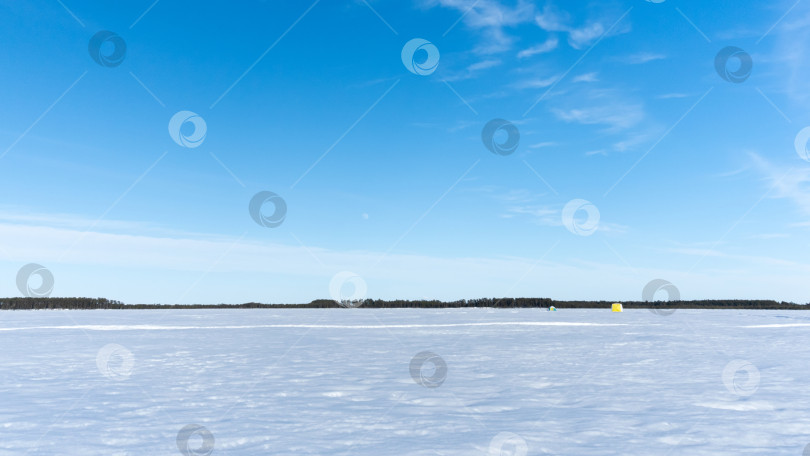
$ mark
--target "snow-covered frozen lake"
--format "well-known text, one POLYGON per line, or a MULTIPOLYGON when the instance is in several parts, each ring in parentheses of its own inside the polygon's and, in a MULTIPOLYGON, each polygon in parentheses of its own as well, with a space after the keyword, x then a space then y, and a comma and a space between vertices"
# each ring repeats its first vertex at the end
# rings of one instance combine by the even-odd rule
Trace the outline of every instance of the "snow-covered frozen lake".
POLYGON ((605 310, 471 309, 315 309, 285 310, 18 311, 0 313, 0 449, 2 455, 373 455, 802 455, 810 439, 810 313, 795 311, 712 311, 680 310, 666 317, 646 310, 628 310, 618 315, 605 310))

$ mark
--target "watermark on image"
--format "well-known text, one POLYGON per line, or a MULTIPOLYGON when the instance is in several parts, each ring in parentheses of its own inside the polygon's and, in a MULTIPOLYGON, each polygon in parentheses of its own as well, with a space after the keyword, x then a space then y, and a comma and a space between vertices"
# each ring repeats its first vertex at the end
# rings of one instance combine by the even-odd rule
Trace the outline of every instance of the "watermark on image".
POLYGON ((111 343, 104 346, 98 351, 96 358, 96 364, 100 373, 107 378, 116 381, 122 381, 128 379, 132 374, 135 362, 134 356, 130 350, 118 344, 111 343))
POLYGON ((600 219, 600 213, 596 206, 584 199, 575 199, 568 202, 564 207, 562 211, 562 225, 572 233, 581 236, 589 236, 593 234, 598 230, 600 219), (585 219, 577 218, 577 212, 584 211, 585 215, 585 219))
POLYGON ((343 307, 355 308, 361 306, 366 297, 367 291, 367 285, 363 278, 355 273, 347 271, 343 271, 334 275, 330 281, 329 288, 330 298, 343 307))
POLYGON ((215 446, 215 439, 212 433, 206 427, 196 424, 189 424, 182 428, 178 433, 176 441, 178 448, 182 455, 187 456, 207 456, 212 454, 215 446))
POLYGON ((757 391, 760 381, 760 373, 756 366, 750 362, 745 360, 733 360, 727 364, 722 373, 722 379, 725 386, 730 393, 740 397, 747 397, 752 395, 757 391))
POLYGON ((401 53, 402 62, 407 70, 414 74, 425 76, 432 74, 437 69, 440 57, 439 49, 433 44, 427 40, 419 38, 415 38, 408 41, 403 47, 401 53))
POLYGON ((716 71, 721 78, 729 82, 736 83, 741 83, 747 80, 751 73, 753 66, 753 62, 750 54, 738 47, 732 46, 728 46, 719 51, 715 58, 714 62, 716 71))
POLYGON ((656 304, 656 307, 651 308, 650 311, 656 314, 665 316, 670 315, 677 310, 673 308, 667 308, 664 304, 660 304, 661 300, 656 298, 656 294, 661 291, 665 292, 667 296, 664 301, 669 302, 676 301, 680 301, 680 293, 677 287, 667 280, 661 279, 654 279, 645 285, 642 291, 642 300, 646 302, 652 302, 656 304))
POLYGON ((251 217, 258 225, 269 228, 275 228, 281 225, 285 221, 287 212, 287 206, 285 200, 276 193, 268 191, 262 191, 255 194, 251 199, 249 205, 249 213, 251 217), (263 209, 269 206, 273 206, 273 211, 268 214, 263 209))
POLYGON ((499 432, 490 442, 488 456, 526 456, 528 453, 528 443, 520 436, 511 432, 499 432))
POLYGON ((188 148, 195 148, 200 146, 203 142, 207 133, 207 125, 204 119, 196 113, 189 111, 179 111, 171 117, 168 126, 169 133, 174 142, 183 147, 188 148))
POLYGON ((443 358, 436 354, 430 351, 423 351, 414 356, 409 364, 410 375, 417 384, 427 388, 436 388, 442 385, 446 379, 448 370, 447 365, 443 358))
POLYGON ((810 162, 810 127, 805 127, 798 133, 795 139, 794 143, 795 149, 800 158, 803 160, 810 162))
POLYGON ((50 270, 43 266, 35 263, 29 263, 20 268, 16 277, 16 284, 18 289, 24 297, 48 297, 52 293, 54 285, 54 277, 50 270), (37 285, 37 279, 39 282, 37 285))
POLYGON ((88 46, 88 52, 95 62, 104 67, 116 67, 120 65, 125 58, 127 48, 126 43, 120 35, 110 31, 103 30, 96 33, 90 40, 88 46))
POLYGON ((497 118, 489 121, 484 127, 481 134, 482 142, 489 151, 495 154, 504 156, 512 154, 518 148, 520 137, 519 129, 512 123, 503 119, 497 118))

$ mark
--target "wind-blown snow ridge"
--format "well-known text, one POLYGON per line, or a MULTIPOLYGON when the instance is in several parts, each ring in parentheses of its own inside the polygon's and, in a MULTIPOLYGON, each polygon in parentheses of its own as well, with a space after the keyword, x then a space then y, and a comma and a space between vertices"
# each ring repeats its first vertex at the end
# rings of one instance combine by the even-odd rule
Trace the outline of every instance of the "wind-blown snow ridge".
POLYGON ((280 328, 329 329, 398 329, 421 328, 465 327, 488 326, 622 326, 626 326, 627 324, 592 323, 584 322, 480 322, 478 323, 424 324, 363 325, 334 325, 312 324, 279 324, 257 325, 232 325, 210 326, 146 325, 67 325, 0 328, 0 331, 51 330, 78 330, 101 331, 123 331, 152 330, 157 331, 178 330, 215 329, 231 329, 236 330, 247 329, 280 328))
POLYGON ((744 328, 775 328, 798 327, 806 327, 810 326, 810 323, 792 323, 788 324, 771 324, 757 325, 741 326, 744 328))

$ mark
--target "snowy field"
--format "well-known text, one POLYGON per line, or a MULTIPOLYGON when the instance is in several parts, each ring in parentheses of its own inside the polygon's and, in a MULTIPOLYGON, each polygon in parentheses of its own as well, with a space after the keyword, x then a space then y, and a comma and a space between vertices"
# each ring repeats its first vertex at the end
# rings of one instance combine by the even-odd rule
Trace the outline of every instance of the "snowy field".
POLYGON ((616 314, 603 310, 513 310, 467 309, 431 310, 312 309, 308 310, 24 311, 0 312, 0 454, 9 455, 435 455, 802 455, 810 439, 810 311, 679 311, 666 316, 639 309, 616 314))

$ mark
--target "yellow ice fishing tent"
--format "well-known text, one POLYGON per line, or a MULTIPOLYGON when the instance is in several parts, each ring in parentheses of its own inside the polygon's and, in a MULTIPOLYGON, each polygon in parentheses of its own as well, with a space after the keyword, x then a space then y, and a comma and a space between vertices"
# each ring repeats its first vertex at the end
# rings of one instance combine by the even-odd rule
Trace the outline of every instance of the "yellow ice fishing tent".
POLYGON ((612 312, 621 312, 623 311, 623 307, 621 303, 613 303, 612 306, 612 312))

